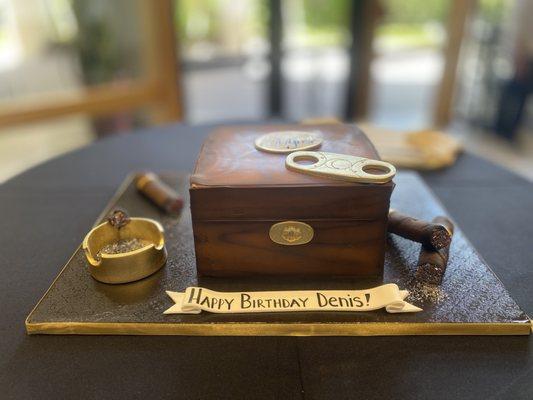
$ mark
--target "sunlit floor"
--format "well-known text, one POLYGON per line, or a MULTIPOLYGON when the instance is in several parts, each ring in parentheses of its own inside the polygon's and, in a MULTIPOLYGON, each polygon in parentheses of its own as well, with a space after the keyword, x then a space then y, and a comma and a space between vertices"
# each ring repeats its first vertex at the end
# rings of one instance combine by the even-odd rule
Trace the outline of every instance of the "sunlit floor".
POLYGON ((489 160, 504 167, 533 182, 533 130, 522 129, 517 136, 516 140, 511 143, 489 132, 482 132, 469 129, 457 129, 452 133, 461 140, 466 150, 489 160))
POLYGON ((88 119, 83 117, 68 117, 61 120, 0 129, 0 183, 40 163, 57 156, 84 146, 94 141, 94 135, 88 119))

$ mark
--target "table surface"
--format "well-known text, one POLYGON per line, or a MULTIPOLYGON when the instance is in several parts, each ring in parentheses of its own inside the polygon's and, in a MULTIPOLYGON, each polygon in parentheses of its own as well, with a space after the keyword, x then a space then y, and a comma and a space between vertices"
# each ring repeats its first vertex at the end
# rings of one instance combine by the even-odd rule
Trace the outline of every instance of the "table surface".
MULTIPOLYGON (((26 336, 24 319, 52 281, 124 178, 132 170, 191 170, 201 144, 211 127, 174 125, 107 139, 34 168, 0 186, 0 215, 2 219, 0 234, 0 302, 2 309, 0 351, 0 385, 3 398, 173 398, 263 398, 300 399, 342 398, 381 399, 396 398, 445 399, 452 398, 533 399, 533 355, 530 337, 459 337, 438 336, 416 337, 190 337, 166 336, 26 336)), ((443 171, 423 173, 423 177, 526 313, 533 316, 533 274, 530 269, 533 258, 533 184, 485 160, 466 154, 461 156, 455 166, 443 171)))

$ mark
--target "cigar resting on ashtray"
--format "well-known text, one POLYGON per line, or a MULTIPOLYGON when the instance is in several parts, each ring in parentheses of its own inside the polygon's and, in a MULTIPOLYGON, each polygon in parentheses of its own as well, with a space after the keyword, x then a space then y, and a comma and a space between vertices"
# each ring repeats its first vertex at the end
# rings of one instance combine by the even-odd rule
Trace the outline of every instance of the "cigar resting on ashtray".
POLYGON ((420 220, 401 213, 392 209, 389 211, 388 232, 389 232, 419 243, 428 248, 438 250, 446 247, 450 244, 453 231, 450 231, 447 226, 439 222, 435 222, 436 219, 431 222, 420 220))
MULTIPOLYGON (((422 246, 420 253, 415 276, 418 281, 436 285, 441 284, 445 273, 449 257, 450 246, 451 242, 447 246, 438 250, 422 246)), ((448 218, 440 216, 436 218, 431 222, 445 226, 450 233, 450 240, 454 230, 454 225, 448 218)))
POLYGON ((135 179, 136 189, 157 206, 167 213, 175 216, 179 216, 183 207, 183 199, 175 190, 160 180, 156 174, 149 172, 138 174, 135 179))

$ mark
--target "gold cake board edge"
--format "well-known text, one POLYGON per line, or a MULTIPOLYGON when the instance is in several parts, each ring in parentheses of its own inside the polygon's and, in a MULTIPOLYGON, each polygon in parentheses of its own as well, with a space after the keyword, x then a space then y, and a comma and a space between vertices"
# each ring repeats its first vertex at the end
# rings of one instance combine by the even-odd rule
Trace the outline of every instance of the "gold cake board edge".
MULTIPOLYGON (((25 322, 26 332, 30 335, 39 334, 62 335, 66 334, 89 335, 165 335, 188 336, 400 336, 423 335, 530 335, 533 329, 532 320, 501 323, 397 323, 393 322, 379 323, 375 322, 365 323, 196 323, 127 323, 48 322, 29 323, 33 313, 44 299, 66 268, 81 246, 80 244, 26 318, 25 322)), ((97 225, 107 214, 133 180, 135 173, 129 173, 98 217, 93 226, 97 225)))
POLYGON ((71 334, 94 335, 171 335, 194 336, 396 336, 419 335, 529 335, 531 331, 531 321, 518 321, 514 323, 396 323, 392 322, 382 323, 234 323, 182 323, 178 324, 168 323, 97 323, 75 322, 26 323, 27 334, 71 334))

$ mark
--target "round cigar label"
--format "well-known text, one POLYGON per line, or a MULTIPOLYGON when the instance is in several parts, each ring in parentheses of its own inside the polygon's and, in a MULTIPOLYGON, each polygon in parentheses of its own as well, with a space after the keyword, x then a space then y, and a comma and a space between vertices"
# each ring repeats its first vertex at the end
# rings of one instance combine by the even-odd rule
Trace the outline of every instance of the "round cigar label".
POLYGON ((260 137, 255 140, 255 147, 261 151, 273 153, 290 153, 295 151, 315 149, 321 146, 322 142, 322 138, 318 133, 301 131, 279 131, 266 134, 260 137))

